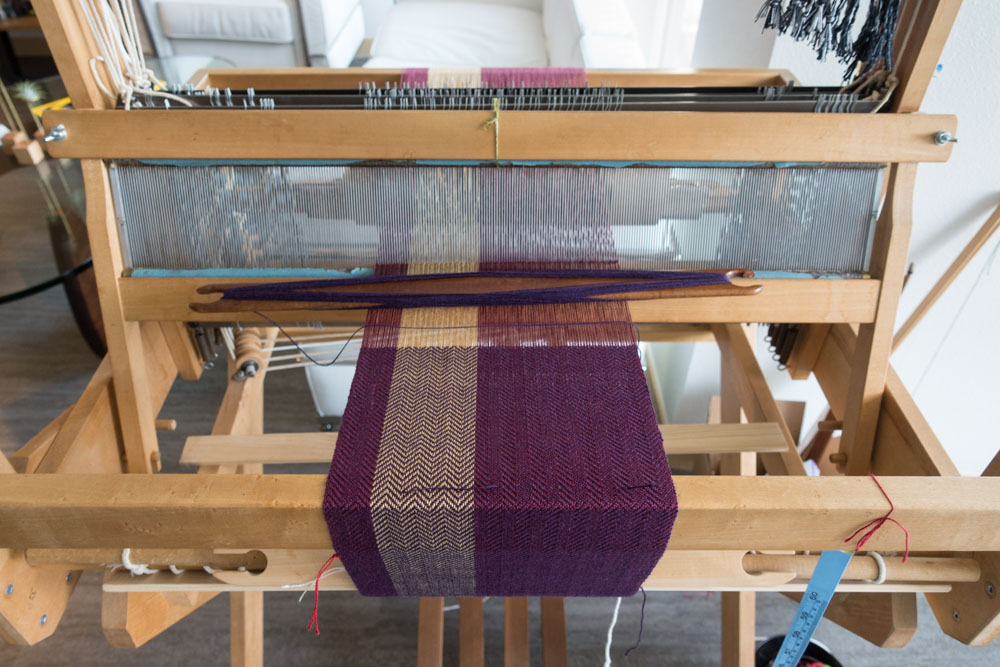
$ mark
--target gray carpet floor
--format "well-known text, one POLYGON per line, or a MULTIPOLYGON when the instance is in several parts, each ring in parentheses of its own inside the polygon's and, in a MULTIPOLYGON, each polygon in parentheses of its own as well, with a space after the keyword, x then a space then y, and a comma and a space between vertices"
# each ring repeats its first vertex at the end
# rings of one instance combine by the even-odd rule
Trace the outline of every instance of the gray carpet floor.
MULTIPOLYGON (((4 371, 0 389, 0 448, 9 455, 76 399, 98 362, 76 331, 63 291, 57 288, 23 301, 0 307, 0 358, 4 371)), ((348 665, 385 667, 412 664, 416 645, 416 601, 411 599, 371 599, 348 593, 321 593, 321 634, 318 638, 306 630, 312 606, 311 596, 299 602, 297 593, 269 593, 265 598, 265 660, 268 665, 348 665)), ((100 574, 92 571, 83 577, 55 635, 33 647, 0 646, 0 664, 15 667, 62 665, 223 665, 228 663, 228 601, 222 595, 139 649, 131 651, 115 649, 106 643, 100 628, 100 574)), ((646 608, 642 645, 625 660, 623 653, 635 640, 639 627, 640 597, 624 600, 611 654, 617 665, 716 665, 720 663, 720 595, 651 592, 646 608)), ((30 168, 18 168, 0 176, 0 293, 10 292, 48 277, 55 271, 44 221, 45 207, 30 168)), ((923 598, 919 599, 920 630, 904 649, 880 650, 825 620, 816 634, 845 665, 901 665, 911 666, 1000 664, 1000 646, 968 648, 943 635, 923 598)), ((178 461, 185 436, 208 433, 225 385, 225 373, 214 369, 198 382, 177 381, 161 415, 179 421, 178 431, 159 434, 166 471, 181 471, 178 461)), ((302 371, 287 371, 267 377, 265 429, 274 432, 315 430, 316 420, 302 371)), ((606 599, 573 599, 566 602, 571 665, 599 666, 614 601, 606 599)), ((794 614, 795 604, 778 594, 759 594, 757 606, 757 633, 761 638, 783 633, 794 614)), ((490 599, 485 604, 487 664, 502 664, 502 599, 490 599)), ((457 612, 446 612, 446 665, 457 663, 457 612)), ((536 601, 532 601, 533 662, 541 664, 536 601)), ((294 472, 325 472, 322 465, 312 468, 298 467, 294 472)))

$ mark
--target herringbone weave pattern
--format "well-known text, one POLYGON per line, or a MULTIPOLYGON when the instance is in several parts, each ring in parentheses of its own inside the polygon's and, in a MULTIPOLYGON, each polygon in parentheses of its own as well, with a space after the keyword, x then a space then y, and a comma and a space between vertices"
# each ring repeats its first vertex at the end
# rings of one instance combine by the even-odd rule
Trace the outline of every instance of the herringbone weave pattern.
MULTIPOLYGON (((640 362, 628 307, 620 301, 557 305, 369 311, 356 372, 330 472, 324 505, 333 543, 359 590, 365 595, 456 596, 617 596, 635 593, 665 551, 678 504, 640 362)), ((409 249, 410 265, 380 265, 381 274, 528 268, 614 267, 615 252, 604 192, 591 191, 586 205, 550 224, 547 234, 487 225, 477 211, 502 204, 487 194, 457 187, 456 198, 380 231, 380 246, 409 249), (526 243, 536 259, 528 266, 510 259, 512 251, 521 256, 526 243), (436 264, 436 257, 455 257, 456 250, 475 262, 436 264)), ((505 199, 502 205, 537 207, 540 219, 545 219, 546 193, 529 190, 505 199)))

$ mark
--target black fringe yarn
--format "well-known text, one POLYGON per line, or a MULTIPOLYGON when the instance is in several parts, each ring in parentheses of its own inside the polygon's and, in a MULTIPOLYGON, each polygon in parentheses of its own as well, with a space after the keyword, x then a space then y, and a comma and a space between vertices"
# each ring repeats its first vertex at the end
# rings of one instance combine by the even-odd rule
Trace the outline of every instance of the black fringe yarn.
POLYGON ((900 4, 900 0, 868 0, 868 10, 865 22, 856 38, 852 39, 852 32, 862 0, 765 0, 756 16, 756 21, 764 21, 764 29, 774 29, 796 40, 809 43, 821 61, 831 53, 846 66, 845 81, 874 69, 891 70, 893 65, 892 54, 900 4))

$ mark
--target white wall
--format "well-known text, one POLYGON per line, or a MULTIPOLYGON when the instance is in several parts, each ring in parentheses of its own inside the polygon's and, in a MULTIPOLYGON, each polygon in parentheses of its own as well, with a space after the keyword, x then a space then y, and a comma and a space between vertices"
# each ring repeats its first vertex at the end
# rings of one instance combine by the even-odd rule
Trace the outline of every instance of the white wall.
MULTIPOLYGON (((921 165, 917 179, 910 258, 916 270, 902 296, 897 323, 901 325, 1000 201, 1000 123, 996 122, 1000 104, 1000 78, 995 69, 1000 60, 1000 42, 994 38, 1000 28, 1000 3, 993 0, 965 0, 921 110, 928 113, 957 114, 959 141, 948 163, 921 165)), ((996 257, 1000 234, 979 254, 892 358, 894 366, 962 474, 978 475, 1000 447, 1000 335, 1000 260, 996 257)), ((679 421, 695 421, 712 392, 717 391, 718 360, 712 345, 698 344, 691 360, 691 375, 673 418, 679 421)), ((768 65, 792 70, 805 84, 837 84, 843 72, 838 62, 816 63, 812 51, 783 37, 777 39, 768 65)), ((777 371, 761 343, 759 349, 761 362, 778 398, 807 398, 807 425, 823 408, 822 396, 814 382, 795 382, 777 371)), ((756 34, 751 16, 740 25, 752 43, 756 34)), ((736 66, 744 63, 729 61, 715 66, 736 66)))

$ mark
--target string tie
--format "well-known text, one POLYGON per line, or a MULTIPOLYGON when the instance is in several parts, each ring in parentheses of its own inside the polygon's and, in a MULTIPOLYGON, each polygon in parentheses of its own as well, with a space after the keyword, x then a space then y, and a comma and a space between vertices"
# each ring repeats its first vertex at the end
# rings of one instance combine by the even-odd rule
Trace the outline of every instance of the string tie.
POLYGON ((334 553, 324 564, 320 569, 317 574, 315 582, 315 594, 314 607, 309 625, 306 629, 315 629, 315 633, 318 637, 320 633, 318 621, 319 591, 319 586, 323 573, 328 569, 335 559, 340 558, 339 554, 334 553))
POLYGON ((884 515, 865 523, 844 540, 845 543, 851 542, 857 536, 865 531, 858 540, 855 547, 855 552, 860 551, 863 547, 886 522, 891 522, 898 526, 904 534, 905 538, 905 549, 902 561, 904 564, 907 560, 909 551, 909 533, 903 524, 891 516, 895 508, 894 504, 882 485, 873 473, 870 476, 890 505, 889 511, 884 515))
POLYGON ((486 122, 483 127, 484 130, 488 130, 492 128, 494 132, 495 142, 495 161, 499 162, 499 125, 501 105, 500 99, 498 97, 494 97, 492 101, 492 109, 494 114, 493 118, 486 122))

